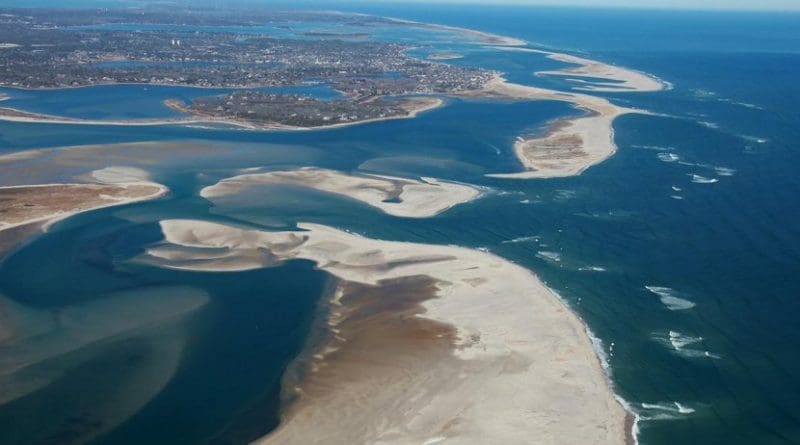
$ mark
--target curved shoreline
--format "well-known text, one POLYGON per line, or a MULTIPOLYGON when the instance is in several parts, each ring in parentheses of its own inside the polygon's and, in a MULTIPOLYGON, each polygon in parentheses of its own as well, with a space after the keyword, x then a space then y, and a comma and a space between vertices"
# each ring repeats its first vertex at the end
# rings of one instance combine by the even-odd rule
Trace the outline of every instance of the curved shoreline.
POLYGON ((141 260, 160 267, 215 272, 251 270, 294 259, 308 259, 343 282, 332 296, 326 324, 335 340, 316 353, 281 426, 257 443, 422 443, 438 438, 449 438, 459 443, 527 443, 532 430, 547 443, 625 444, 630 418, 617 399, 581 320, 529 270, 491 254, 467 248, 370 239, 318 224, 298 224, 298 231, 270 232, 195 220, 165 220, 160 223, 166 242, 152 246, 141 260))

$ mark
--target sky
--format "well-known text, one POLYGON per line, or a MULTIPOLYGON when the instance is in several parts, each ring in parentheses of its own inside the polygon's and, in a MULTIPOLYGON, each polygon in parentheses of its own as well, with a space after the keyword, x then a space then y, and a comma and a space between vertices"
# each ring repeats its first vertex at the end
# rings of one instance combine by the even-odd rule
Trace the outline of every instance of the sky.
MULTIPOLYGON (((613 7, 642 8, 680 9, 741 10, 785 10, 800 11, 800 0, 560 0, 431 0, 378 0, 384 2, 443 3, 508 4, 533 5, 613 7)), ((360 0, 364 2, 376 1, 374 0, 360 0)))

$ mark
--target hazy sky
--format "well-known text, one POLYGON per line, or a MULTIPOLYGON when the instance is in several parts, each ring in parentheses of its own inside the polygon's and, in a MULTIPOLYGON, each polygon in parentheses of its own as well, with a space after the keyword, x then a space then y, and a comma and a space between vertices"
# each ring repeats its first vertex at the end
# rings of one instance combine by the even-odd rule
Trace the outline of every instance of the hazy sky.
POLYGON ((800 0, 561 0, 434 0, 400 0, 402 1, 432 3, 451 3, 512 4, 589 6, 606 7, 650 7, 670 9, 728 9, 739 10, 743 9, 756 10, 789 10, 800 11, 800 0))

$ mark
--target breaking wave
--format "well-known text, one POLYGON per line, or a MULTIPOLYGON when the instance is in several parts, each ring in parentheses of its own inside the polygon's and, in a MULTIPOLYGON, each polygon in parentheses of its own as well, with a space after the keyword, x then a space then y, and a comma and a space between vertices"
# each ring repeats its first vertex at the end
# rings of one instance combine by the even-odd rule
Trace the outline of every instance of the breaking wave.
POLYGON ((687 310, 696 306, 695 303, 687 299, 680 297, 678 292, 673 289, 667 287, 653 286, 645 286, 645 289, 658 296, 659 296, 661 302, 671 311, 687 310))
POLYGON ((528 242, 537 242, 541 239, 540 238, 539 236, 525 236, 523 237, 519 237, 508 240, 502 241, 501 244, 510 244, 528 242))
POLYGON ((692 178, 691 182, 695 183, 704 184, 708 184, 717 183, 719 180, 716 178, 708 178, 700 175, 694 174, 689 174, 692 178))
POLYGON ((679 160, 680 160, 680 158, 677 154, 666 152, 659 152, 657 155, 658 159, 664 162, 675 162, 679 160))
POLYGON ((540 251, 535 255, 538 257, 545 260, 545 261, 552 262, 556 263, 561 262, 561 254, 557 252, 547 251, 540 251))
POLYGON ((695 409, 675 401, 671 402, 647 403, 641 403, 641 407, 642 411, 641 420, 673 420, 680 419, 695 412, 695 409))
POLYGON ((653 338, 664 345, 677 355, 687 358, 703 358, 720 359, 720 356, 709 351, 689 347, 704 341, 703 337, 697 336, 693 336, 670 330, 668 333, 654 333, 653 338))

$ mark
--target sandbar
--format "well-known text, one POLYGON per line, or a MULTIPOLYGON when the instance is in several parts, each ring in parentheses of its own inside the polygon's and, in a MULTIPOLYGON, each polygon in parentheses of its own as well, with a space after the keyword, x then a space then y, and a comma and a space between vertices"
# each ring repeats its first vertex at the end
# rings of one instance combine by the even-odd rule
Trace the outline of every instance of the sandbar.
POLYGON ((200 195, 210 200, 237 193, 246 188, 256 185, 281 184, 304 187, 351 198, 367 204, 393 216, 413 218, 425 218, 437 215, 459 204, 476 199, 482 192, 478 187, 455 182, 444 181, 433 178, 410 179, 361 173, 344 173, 333 170, 307 167, 288 171, 273 171, 262 173, 244 174, 225 179, 201 190, 200 195))
POLYGON ((331 296, 325 324, 330 334, 307 359, 304 371, 287 380, 285 414, 278 429, 257 442, 261 444, 446 443, 476 444, 499 443, 538 443, 621 444, 626 442, 626 411, 617 401, 581 320, 530 271, 489 253, 460 247, 374 240, 318 224, 299 224, 297 231, 269 232, 194 220, 165 220, 160 223, 165 241, 150 248, 141 260, 167 268, 223 272, 267 267, 280 260, 309 259, 341 281, 331 296))

